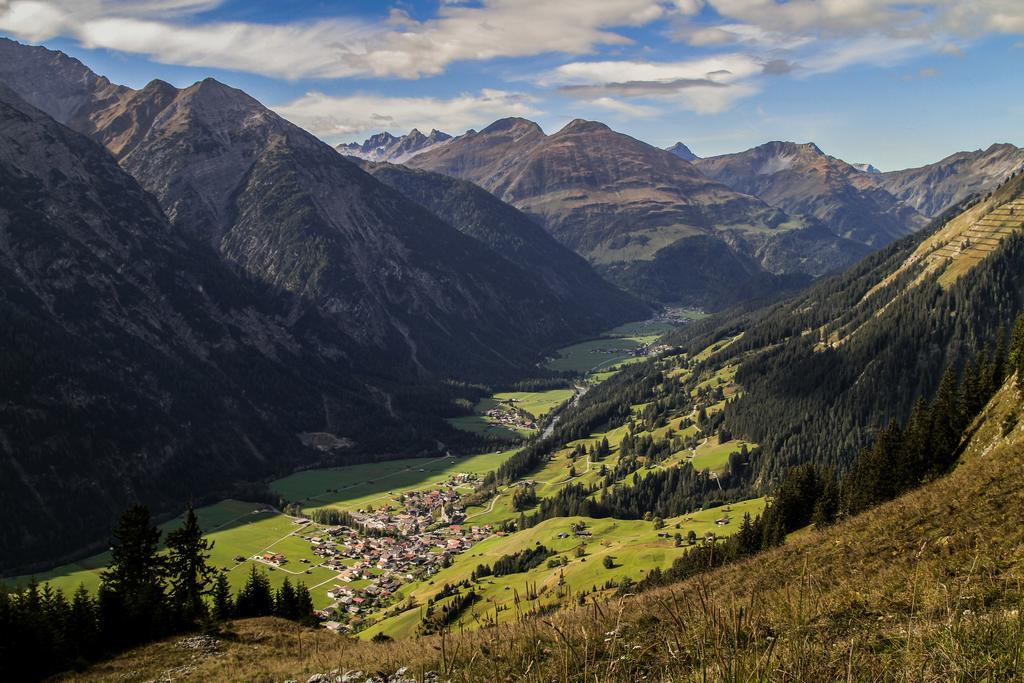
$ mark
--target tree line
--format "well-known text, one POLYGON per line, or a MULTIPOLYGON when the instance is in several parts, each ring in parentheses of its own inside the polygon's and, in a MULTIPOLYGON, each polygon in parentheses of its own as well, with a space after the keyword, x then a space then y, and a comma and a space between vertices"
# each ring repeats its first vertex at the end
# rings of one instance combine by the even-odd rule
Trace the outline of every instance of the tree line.
POLYGON ((183 526, 167 533, 164 552, 160 548, 161 534, 145 505, 134 505, 125 511, 113 533, 110 565, 101 573, 101 584, 95 596, 81 585, 70 598, 59 589, 33 582, 14 593, 0 587, 0 669, 7 680, 37 680, 57 672, 81 668, 134 646, 197 629, 215 630, 218 623, 235 617, 278 616, 312 624, 313 610, 310 593, 304 584, 293 585, 287 580, 274 592, 266 575, 253 566, 245 586, 233 596, 225 574, 208 564, 213 543, 205 539, 193 509, 188 509, 183 526))

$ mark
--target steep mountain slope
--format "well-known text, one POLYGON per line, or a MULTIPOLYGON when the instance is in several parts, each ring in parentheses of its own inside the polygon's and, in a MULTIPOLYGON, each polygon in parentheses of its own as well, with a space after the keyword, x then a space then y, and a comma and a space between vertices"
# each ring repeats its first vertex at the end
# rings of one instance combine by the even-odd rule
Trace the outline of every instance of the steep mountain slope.
POLYGON ((762 445, 764 456, 753 464, 755 481, 776 481, 791 465, 810 462, 844 468, 889 420, 906 421, 919 397, 933 395, 946 368, 960 369, 985 351, 1024 307, 1024 175, 1016 175, 986 198, 939 219, 932 228, 894 243, 838 277, 819 283, 791 300, 772 309, 710 325, 707 336, 695 329, 693 341, 676 340, 693 348, 703 348, 713 340, 743 335, 709 361, 712 367, 738 366, 735 377, 745 392, 722 412, 725 427, 732 433, 762 445))
POLYGON ((921 167, 880 174, 880 184, 888 191, 925 215, 934 216, 971 195, 987 191, 999 183, 1010 173, 1024 166, 1024 150, 1009 144, 994 144, 987 149, 956 153, 935 163, 921 167))
POLYGON ((100 146, 60 125, 0 85, 0 330, 0 507, 7 520, 0 531, 0 570, 55 557, 102 539, 117 513, 138 498, 161 510, 226 490, 235 480, 252 480, 326 457, 303 444, 303 433, 324 432, 334 435, 342 453, 416 447, 413 430, 364 398, 368 388, 353 376, 353 366, 366 376, 378 370, 348 335, 310 313, 297 316, 277 294, 232 272, 209 248, 171 228, 155 202, 100 146))
POLYGON ((454 679, 565 680, 802 680, 1013 680, 1018 676, 1024 625, 1020 612, 1024 523, 1024 422, 1007 432, 1003 425, 1020 417, 1022 397, 1012 376, 968 431, 960 464, 952 473, 877 508, 820 531, 809 529, 791 535, 782 547, 672 585, 625 597, 596 596, 587 604, 490 628, 390 643, 342 641, 324 630, 303 632, 304 651, 295 647, 295 625, 272 619, 236 621, 231 638, 220 639, 217 654, 197 656, 169 641, 137 649, 67 680, 111 680, 127 673, 153 679, 187 664, 198 678, 302 679, 336 669, 356 681, 355 670, 387 678, 400 668, 418 681, 429 671, 454 679))
MULTIPOLYGON (((418 374, 453 374, 463 378, 508 376, 534 366, 540 350, 597 331, 597 327, 576 329, 579 315, 542 284, 532 281, 523 270, 380 183, 316 138, 287 122, 244 93, 208 79, 181 91, 156 80, 139 91, 123 91, 114 103, 98 97, 69 123, 106 145, 126 169, 157 198, 174 227, 207 241, 250 275, 296 296, 296 311, 315 306, 363 346, 418 374)), ((43 65, 34 71, 57 82, 63 75, 43 65)), ((38 53, 26 52, 31 63, 38 53)))
POLYGON ((451 140, 452 136, 437 130, 431 130, 429 135, 424 135, 416 129, 412 129, 408 134, 396 137, 387 132, 380 133, 372 136, 362 143, 339 144, 334 148, 344 155, 375 162, 389 162, 398 164, 406 162, 414 156, 439 146, 451 140))
POLYGON ((584 259, 560 244, 539 226, 518 210, 469 182, 443 175, 390 164, 368 164, 364 167, 375 177, 429 210, 450 225, 484 243, 496 252, 525 270, 534 281, 542 283, 569 307, 574 307, 583 318, 577 323, 580 329, 591 329, 597 324, 607 328, 625 319, 639 319, 650 313, 646 306, 598 276, 584 259))
POLYGON ((28 46, 0 36, 0 82, 5 83, 30 104, 47 113, 58 122, 75 127, 85 124, 93 111, 116 102, 130 92, 129 88, 112 84, 109 80, 94 73, 77 60, 62 53, 39 46, 28 46))
POLYGON ((800 215, 820 220, 834 234, 877 248, 922 227, 926 219, 884 190, 871 174, 867 174, 840 160, 826 155, 812 143, 771 142, 743 152, 698 160, 694 163, 704 174, 738 191, 753 195, 794 215, 800 215))

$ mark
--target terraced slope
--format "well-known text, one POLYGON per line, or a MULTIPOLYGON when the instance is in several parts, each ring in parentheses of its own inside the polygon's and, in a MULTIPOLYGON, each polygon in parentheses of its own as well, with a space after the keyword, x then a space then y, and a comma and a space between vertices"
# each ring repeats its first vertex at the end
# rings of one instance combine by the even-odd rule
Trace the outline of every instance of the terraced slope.
MULTIPOLYGON (((935 274, 945 288, 984 260, 1008 237, 1020 232, 1024 225, 1024 174, 1018 174, 1009 178, 992 193, 949 220, 925 240, 896 268, 867 292, 865 299, 912 271, 917 273, 911 284, 919 284, 935 274)), ((899 296, 902 292, 894 292, 893 296, 899 296)))
POLYGON ((953 226, 954 230, 945 231, 938 237, 943 241, 941 246, 928 254, 927 259, 931 262, 938 262, 940 268, 945 267, 939 282, 947 283, 972 267, 991 254, 1005 238, 1024 229, 1024 198, 1018 198, 992 208, 982 216, 973 222, 960 221, 953 226))

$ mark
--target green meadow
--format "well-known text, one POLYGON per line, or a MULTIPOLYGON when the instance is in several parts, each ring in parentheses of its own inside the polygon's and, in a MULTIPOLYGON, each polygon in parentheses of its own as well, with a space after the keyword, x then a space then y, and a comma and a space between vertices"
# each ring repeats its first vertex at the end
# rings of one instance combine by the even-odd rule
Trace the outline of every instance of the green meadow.
POLYGON ((298 503, 306 510, 322 507, 351 510, 393 502, 398 493, 427 488, 458 473, 484 474, 495 469, 516 451, 508 450, 464 457, 446 456, 430 459, 404 459, 332 468, 301 471, 270 483, 270 488, 289 501, 298 503))
MULTIPOLYGON (((264 505, 234 500, 226 500, 196 510, 200 525, 207 531, 206 538, 214 543, 210 559, 211 565, 226 570, 233 589, 238 590, 243 585, 253 563, 251 556, 267 551, 279 552, 286 555, 288 562, 278 569, 266 572, 275 588, 282 584, 286 575, 294 582, 300 581, 311 587, 333 577, 334 573, 322 568, 313 568, 300 562, 304 556, 312 564, 320 562, 310 551, 309 543, 302 542, 294 535, 302 532, 306 527, 295 524, 292 518, 274 511, 265 511, 264 505), (243 562, 235 561, 238 556, 245 558, 243 562)), ((41 583, 46 582, 70 595, 82 584, 93 593, 99 588, 101 572, 109 562, 109 553, 105 552, 43 573, 15 577, 5 580, 9 586, 23 586, 33 578, 41 583)), ((160 526, 164 533, 181 525, 184 517, 178 517, 160 526)), ((316 607, 326 604, 326 596, 313 593, 316 607)), ((266 565, 256 564, 262 570, 266 565)))
POLYGON ((494 399, 503 402, 510 402, 515 406, 526 411, 539 420, 571 399, 574 393, 572 389, 566 388, 535 392, 506 392, 494 394, 494 399))
POLYGON ((599 338, 578 343, 558 350, 556 357, 547 363, 548 368, 557 371, 567 371, 583 373, 595 373, 626 362, 636 362, 642 359, 632 354, 634 350, 652 343, 675 327, 670 323, 658 321, 642 321, 622 325, 602 334, 599 338))
POLYGON ((548 568, 546 563, 527 572, 483 579, 474 588, 483 598, 461 619, 467 627, 496 615, 499 622, 516 618, 516 599, 520 601, 519 610, 524 611, 564 601, 575 593, 599 590, 609 580, 619 581, 627 577, 637 580, 656 567, 664 569, 689 549, 687 545, 676 547, 673 535, 679 533, 684 539, 691 530, 700 538, 710 531, 723 538, 736 532, 745 513, 755 516, 763 511, 766 499, 759 498, 667 519, 664 529, 657 529, 648 521, 568 517, 547 520, 530 529, 505 536, 494 536, 479 543, 429 580, 410 583, 399 591, 399 602, 412 598, 417 606, 377 623, 359 634, 367 639, 380 632, 396 638, 413 636, 421 617, 421 608, 445 583, 454 584, 468 579, 478 564, 491 564, 502 556, 542 544, 568 561, 564 567, 548 568), (591 536, 577 537, 570 532, 570 524, 584 522, 591 536), (606 556, 612 556, 613 567, 607 570, 602 563, 606 556), (539 596, 533 600, 525 599, 532 585, 539 596), (583 544, 584 557, 576 557, 576 551, 583 544), (717 525, 716 520, 729 518, 729 524, 717 525))

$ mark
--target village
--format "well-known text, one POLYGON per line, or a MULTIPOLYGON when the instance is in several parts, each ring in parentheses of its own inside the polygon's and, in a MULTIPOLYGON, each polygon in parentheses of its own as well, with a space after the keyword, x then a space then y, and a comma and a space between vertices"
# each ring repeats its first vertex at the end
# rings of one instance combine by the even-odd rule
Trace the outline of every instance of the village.
POLYGON ((518 408, 514 404, 516 399, 510 399, 500 403, 495 407, 490 409, 486 412, 486 416, 496 423, 520 429, 529 430, 535 430, 539 427, 532 416, 518 408))
POLYGON ((312 552, 321 562, 315 565, 305 558, 300 559, 297 567, 285 569, 291 561, 285 554, 267 551, 251 558, 273 569, 281 569, 293 573, 308 573, 307 568, 320 567, 337 572, 333 578, 311 588, 324 591, 331 604, 315 612, 325 628, 340 633, 355 633, 366 625, 366 615, 388 605, 402 584, 428 577, 450 564, 452 556, 464 552, 494 532, 492 525, 462 525, 465 515, 458 488, 475 486, 478 476, 470 474, 456 474, 435 489, 403 492, 395 496, 392 502, 376 508, 361 508, 346 515, 349 524, 321 525, 305 517, 296 517, 293 522, 302 529, 295 534, 310 544, 312 552))

